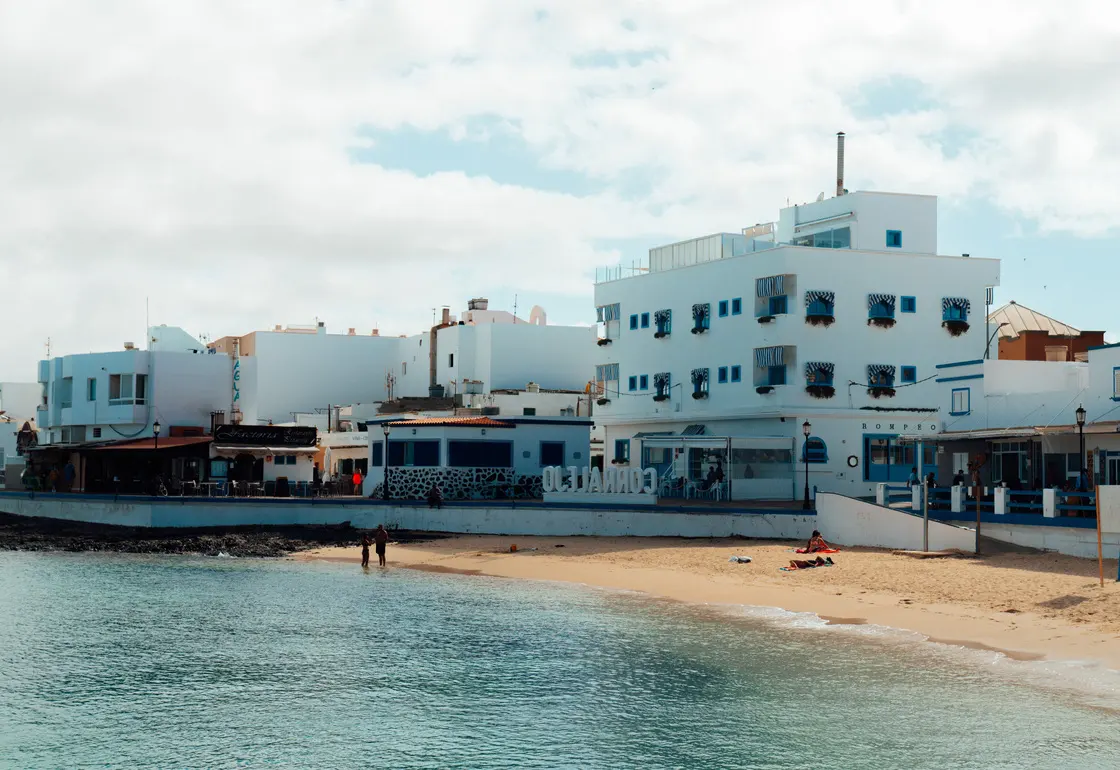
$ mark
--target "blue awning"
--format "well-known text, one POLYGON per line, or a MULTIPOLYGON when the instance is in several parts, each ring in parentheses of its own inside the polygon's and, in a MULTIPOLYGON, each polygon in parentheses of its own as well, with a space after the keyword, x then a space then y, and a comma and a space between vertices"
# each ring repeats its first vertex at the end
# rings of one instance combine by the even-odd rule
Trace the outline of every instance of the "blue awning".
POLYGON ((784 365, 784 346, 775 346, 771 347, 754 349, 755 359, 755 365, 760 368, 764 368, 772 366, 780 366, 784 365))
POLYGON ((893 309, 895 305, 895 295, 891 294, 886 294, 872 293, 868 295, 868 305, 869 309, 881 304, 893 309))
POLYGON ((958 308, 966 313, 970 311, 970 303, 967 298, 955 297, 945 297, 942 302, 943 312, 952 307, 958 308))
POLYGON ((805 300, 807 305, 811 304, 818 301, 826 303, 830 305, 834 305, 835 296, 834 292, 825 290, 810 290, 805 292, 805 300))
POLYGON ((870 364, 867 368, 869 379, 874 380, 880 376, 884 376, 892 380, 895 375, 896 368, 894 365, 874 364, 870 364))
POLYGON ((829 362, 807 362, 805 365, 805 371, 807 376, 815 375, 819 373, 831 378, 834 373, 834 364, 829 362))

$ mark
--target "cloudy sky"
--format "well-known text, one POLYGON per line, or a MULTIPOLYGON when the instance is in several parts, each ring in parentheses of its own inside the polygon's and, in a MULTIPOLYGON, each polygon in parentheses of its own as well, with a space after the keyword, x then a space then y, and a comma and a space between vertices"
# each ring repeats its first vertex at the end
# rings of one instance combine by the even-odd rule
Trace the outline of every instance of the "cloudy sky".
POLYGON ((834 184, 834 132, 848 132, 848 188, 939 194, 941 251, 1002 258, 1005 265, 997 302, 1014 299, 1084 328, 1120 331, 1115 311, 1120 247, 1120 16, 1102 2, 801 2, 578 0, 523 2, 488 0, 193 0, 189 2, 0 0, 0 283, 3 287, 0 380, 31 380, 48 336, 55 354, 117 348, 125 339, 142 342, 147 297, 151 320, 217 336, 321 319, 333 330, 381 328, 383 334, 413 333, 431 321, 432 308, 483 294, 497 309, 543 305, 554 323, 590 323, 594 267, 640 259, 651 245, 772 220, 785 201, 808 201, 834 184))

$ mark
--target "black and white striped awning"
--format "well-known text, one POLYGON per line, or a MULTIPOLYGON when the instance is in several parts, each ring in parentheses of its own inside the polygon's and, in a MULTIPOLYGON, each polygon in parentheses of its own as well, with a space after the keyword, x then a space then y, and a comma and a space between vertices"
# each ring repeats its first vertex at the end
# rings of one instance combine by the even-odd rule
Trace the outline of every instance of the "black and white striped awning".
POLYGON ((697 303, 692 306, 692 314, 694 319, 699 320, 705 320, 710 314, 710 303, 697 303))
POLYGON ((620 302, 597 307, 597 319, 599 323, 614 321, 620 319, 620 302))
POLYGON ((618 381, 619 377, 619 363, 611 363, 613 364, 599 365, 596 366, 596 381, 601 382, 618 381))
POLYGON ((821 374, 831 378, 834 373, 834 364, 829 362, 807 362, 805 366, 805 371, 807 376, 821 374))
POLYGON ((668 390, 670 385, 670 373, 666 372, 655 373, 653 378, 655 389, 659 392, 663 392, 668 390))
POLYGON ((764 368, 772 366, 780 366, 784 365, 784 346, 773 346, 771 347, 754 349, 755 365, 760 368, 764 368))
POLYGON ((757 296, 763 298, 767 297, 780 296, 785 294, 784 287, 784 275, 774 276, 756 279, 756 290, 757 296))
POLYGON ((893 380, 896 369, 895 365, 875 364, 869 364, 867 368, 868 376, 872 382, 879 378, 884 377, 893 380))
POLYGON ((834 304, 835 295, 833 291, 819 290, 810 290, 805 292, 805 300, 807 305, 820 301, 830 305, 834 304))
POLYGON ((868 295, 868 305, 869 309, 876 307, 878 305, 884 305, 890 308, 894 308, 896 299, 895 295, 887 294, 872 293, 868 295))
POLYGON ((967 298, 955 297, 944 297, 942 303, 943 312, 952 307, 958 308, 966 313, 970 312, 970 303, 967 298))
POLYGON ((709 368, 698 368, 691 371, 691 379, 694 384, 701 384, 708 381, 709 377, 709 368))
POLYGON ((671 309, 661 309, 654 312, 654 322, 660 325, 663 325, 669 322, 671 318, 671 309))

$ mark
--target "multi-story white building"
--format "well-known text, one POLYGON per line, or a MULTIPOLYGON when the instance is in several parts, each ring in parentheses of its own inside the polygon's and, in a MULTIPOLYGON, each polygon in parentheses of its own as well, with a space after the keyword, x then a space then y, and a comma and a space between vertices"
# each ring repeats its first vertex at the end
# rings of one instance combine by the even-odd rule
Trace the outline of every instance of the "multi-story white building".
POLYGON ((178 433, 209 432, 218 413, 224 413, 230 405, 231 358, 214 352, 179 328, 163 326, 149 329, 149 349, 142 350, 129 343, 120 351, 62 356, 39 362, 39 380, 42 398, 36 417, 40 433, 40 444, 64 445, 152 436, 154 422, 160 422, 164 437, 178 433))
POLYGON ((647 267, 628 277, 615 267, 600 275, 594 296, 605 334, 599 343, 596 376, 601 393, 594 419, 606 428, 607 462, 655 467, 669 480, 664 491, 703 489, 710 468, 719 467, 731 484, 720 489, 735 499, 801 497, 807 458, 810 487, 856 495, 871 494, 877 481, 905 480, 916 463, 913 446, 896 441, 899 435, 938 431, 936 363, 981 357, 985 349, 985 290, 999 284, 999 261, 936 254, 937 204, 935 196, 845 191, 840 187, 835 198, 781 209, 779 222, 651 249, 647 267), (808 441, 801 435, 806 421, 810 424, 808 441))

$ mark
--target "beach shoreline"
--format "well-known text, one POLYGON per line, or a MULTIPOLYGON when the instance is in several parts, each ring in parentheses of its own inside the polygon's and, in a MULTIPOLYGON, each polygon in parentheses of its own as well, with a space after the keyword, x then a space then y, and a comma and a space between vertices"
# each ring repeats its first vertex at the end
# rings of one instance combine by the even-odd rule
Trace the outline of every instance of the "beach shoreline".
MULTIPOLYGON (((797 613, 812 613, 830 625, 875 625, 917 633, 931 642, 1001 653, 1017 661, 1074 661, 1099 664, 1120 672, 1120 583, 1106 581, 1103 591, 1096 582, 1096 563, 1053 554, 1000 554, 991 556, 914 559, 880 549, 846 549, 833 556, 836 566, 784 573, 778 569, 799 555, 790 552, 798 544, 734 539, 691 540, 666 538, 517 537, 464 535, 389 546, 389 565, 439 573, 563 582, 626 591, 693 604, 774 608, 797 613), (732 555, 751 555, 751 564, 729 563, 732 555)), ((291 557, 300 560, 326 560, 359 564, 360 552, 355 548, 329 547, 303 551, 291 557)))

